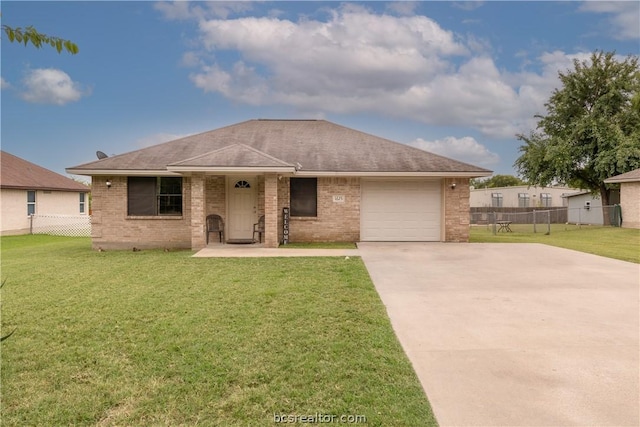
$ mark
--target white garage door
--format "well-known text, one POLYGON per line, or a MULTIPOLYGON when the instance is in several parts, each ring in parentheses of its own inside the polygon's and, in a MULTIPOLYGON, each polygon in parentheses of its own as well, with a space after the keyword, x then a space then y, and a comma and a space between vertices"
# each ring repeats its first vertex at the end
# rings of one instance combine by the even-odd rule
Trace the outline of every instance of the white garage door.
POLYGON ((361 186, 361 241, 440 241, 441 217, 441 180, 408 179, 406 180, 363 180, 361 186))

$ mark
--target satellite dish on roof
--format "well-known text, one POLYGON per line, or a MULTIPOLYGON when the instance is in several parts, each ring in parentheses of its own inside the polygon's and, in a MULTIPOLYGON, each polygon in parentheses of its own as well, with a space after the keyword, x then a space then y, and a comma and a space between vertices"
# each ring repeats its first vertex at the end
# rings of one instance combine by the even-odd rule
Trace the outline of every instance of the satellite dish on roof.
POLYGON ((99 160, 104 159, 108 157, 108 155, 101 151, 96 151, 96 155, 99 160))

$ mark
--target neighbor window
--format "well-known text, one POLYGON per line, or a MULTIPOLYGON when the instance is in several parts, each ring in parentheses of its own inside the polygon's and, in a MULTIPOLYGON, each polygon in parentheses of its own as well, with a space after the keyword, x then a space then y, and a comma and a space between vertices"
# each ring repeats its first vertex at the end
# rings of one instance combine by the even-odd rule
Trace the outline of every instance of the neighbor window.
POLYGON ((128 177, 128 215, 135 216, 182 215, 182 177, 128 177))
POLYGON ((35 215, 36 209, 36 191, 27 191, 27 214, 30 215, 35 215))
POLYGON ((503 197, 501 193, 492 193, 491 196, 492 203, 492 207, 502 207, 503 205, 503 197))
POLYGON ((518 206, 521 207, 529 207, 529 197, 530 197, 528 193, 518 193, 518 206))
POLYGON ((290 178, 290 194, 291 216, 313 217, 317 217, 317 178, 290 178))
POLYGON ((551 207, 552 205, 552 197, 550 193, 541 193, 541 203, 542 207, 551 207))
POLYGON ((79 193, 79 211, 81 214, 85 213, 85 207, 86 193, 79 193))

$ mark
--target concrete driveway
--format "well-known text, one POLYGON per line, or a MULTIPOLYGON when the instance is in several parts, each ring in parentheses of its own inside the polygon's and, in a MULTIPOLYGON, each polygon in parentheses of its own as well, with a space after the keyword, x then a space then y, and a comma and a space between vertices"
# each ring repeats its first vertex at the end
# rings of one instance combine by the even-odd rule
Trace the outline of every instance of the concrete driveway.
POLYGON ((387 309, 397 336, 413 364, 441 426, 638 426, 640 422, 639 359, 640 265, 538 244, 360 243, 359 252, 387 309))

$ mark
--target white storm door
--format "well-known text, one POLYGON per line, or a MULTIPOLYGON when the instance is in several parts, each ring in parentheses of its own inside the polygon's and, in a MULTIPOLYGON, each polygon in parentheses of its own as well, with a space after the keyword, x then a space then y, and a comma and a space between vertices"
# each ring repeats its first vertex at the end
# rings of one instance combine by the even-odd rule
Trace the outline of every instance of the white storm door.
POLYGON ((253 239, 253 225, 256 221, 257 206, 256 187, 257 180, 253 177, 244 177, 240 178, 228 177, 228 208, 227 233, 227 238, 231 240, 238 239, 253 239))

